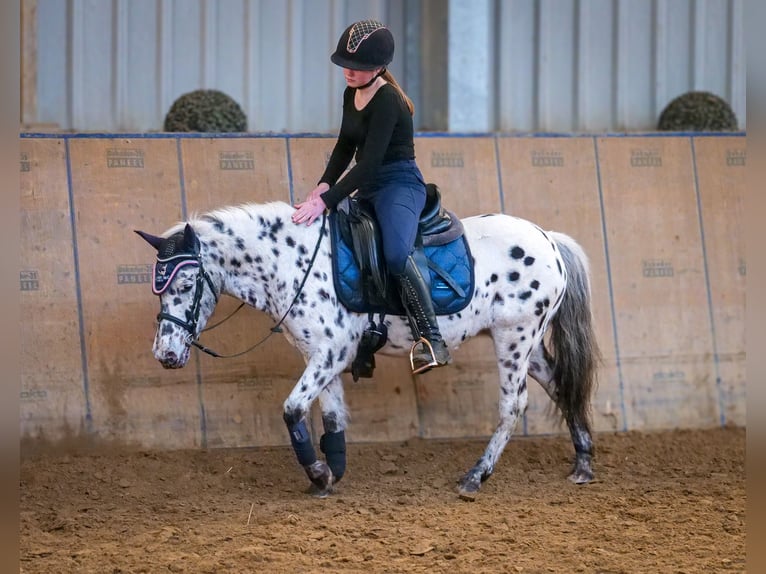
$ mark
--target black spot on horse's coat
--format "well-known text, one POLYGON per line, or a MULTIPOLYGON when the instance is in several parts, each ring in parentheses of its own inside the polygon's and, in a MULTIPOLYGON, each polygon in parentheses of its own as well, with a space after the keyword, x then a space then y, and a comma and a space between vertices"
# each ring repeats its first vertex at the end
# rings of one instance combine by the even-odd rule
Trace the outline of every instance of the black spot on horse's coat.
POLYGON ((244 257, 245 261, 249 264, 251 264, 253 261, 252 257, 248 254, 246 253, 244 257))
POLYGON ((325 300, 329 300, 331 296, 330 295, 324 288, 323 288, 319 290, 318 294, 321 299, 325 300))
POLYGON ((510 391, 504 386, 502 386, 501 389, 502 393, 507 396, 508 395, 510 391))
POLYGON ((224 225, 222 221, 216 218, 211 218, 209 219, 213 220, 213 226, 215 230, 221 233, 225 232, 224 231, 224 225))
POLYGON ((275 221, 271 226, 270 229, 270 233, 278 233, 284 226, 284 224, 281 218, 277 217, 275 221))
POLYGON ((306 392, 307 388, 309 387, 305 383, 301 385, 301 392, 306 392))
MULTIPOLYGON (((263 260, 261 256, 260 255, 256 255, 254 259, 255 262, 258 263, 262 263, 263 260)), ((258 268, 259 271, 262 269, 258 268)))
POLYGON ((516 246, 512 248, 510 252, 510 256, 514 259, 520 259, 524 257, 525 253, 524 249, 518 246, 516 246))
POLYGON ((527 387, 526 379, 522 379, 518 389, 518 395, 519 395, 523 394, 524 390, 525 392, 527 387))
POLYGON ((306 255, 308 252, 307 248, 303 245, 299 245, 298 247, 298 251, 300 255, 306 255))
POLYGON ((241 263, 237 258, 233 258, 230 260, 230 264, 234 267, 237 268, 241 267, 241 263))
POLYGON ((243 238, 241 237, 237 237, 235 241, 235 245, 237 249, 241 250, 245 250, 245 243, 243 238))
POLYGON ((344 347, 340 350, 338 358, 339 361, 343 361, 347 355, 347 347, 344 347))
POLYGON ((327 327, 324 329, 324 333, 327 338, 330 339, 334 338, 334 335, 332 331, 329 327, 327 327))
POLYGON ((532 292, 530 291, 525 291, 521 293, 518 295, 519 299, 525 300, 532 296, 532 292))
POLYGON ((509 349, 510 351, 514 351, 517 347, 517 343, 512 343, 509 347, 509 349))
POLYGON ((512 361, 508 360, 506 360, 501 364, 506 368, 511 368, 512 364, 512 361))
MULTIPOLYGON (((327 358, 326 359, 323 365, 324 369, 330 369, 334 364, 334 354, 332 350, 328 350, 327 358)), ((322 379, 323 383, 324 379, 322 379)))
POLYGON ((225 264, 225 260, 223 256, 219 256, 218 260, 219 264, 219 265, 223 266, 225 264))
POLYGON ((498 293, 496 293, 493 299, 493 303, 504 303, 503 297, 498 293))
POLYGON ((490 278, 490 282, 495 283, 498 279, 498 275, 494 273, 493 273, 490 278))
POLYGON ((290 247, 294 247, 295 245, 295 241, 292 237, 288 236, 286 239, 286 244, 290 247))
POLYGON ((172 334, 173 330, 173 329, 172 325, 166 323, 162 325, 161 334, 164 335, 168 335, 172 334))
POLYGON ((275 247, 271 250, 275 257, 279 257, 280 253, 280 251, 275 247))
POLYGON ((531 256, 527 256, 524 260, 524 264, 527 266, 531 266, 534 263, 535 259, 535 258, 531 256))
POLYGON ((522 332, 524 331, 524 327, 522 326, 517 326, 516 329, 517 332, 522 332))
POLYGON ((535 290, 536 290, 539 288, 540 284, 538 280, 534 280, 530 283, 530 287, 535 290))
POLYGON ((521 353, 517 351, 513 353, 512 357, 517 360, 521 357, 521 353))
POLYGON ((180 305, 182 301, 180 297, 174 297, 173 300, 173 305, 180 305))
POLYGON ((509 281, 514 282, 518 280, 520 276, 520 275, 517 271, 513 271, 508 274, 508 279, 509 281))

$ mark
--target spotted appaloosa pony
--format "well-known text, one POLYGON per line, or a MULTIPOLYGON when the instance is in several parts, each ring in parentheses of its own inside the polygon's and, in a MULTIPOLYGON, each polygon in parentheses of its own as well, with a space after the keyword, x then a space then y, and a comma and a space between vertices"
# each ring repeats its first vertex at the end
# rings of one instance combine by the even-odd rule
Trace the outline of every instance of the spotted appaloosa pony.
MULTIPOLYGON (((301 353, 307 366, 284 403, 284 417, 297 458, 320 495, 327 495, 346 470, 345 431, 348 418, 341 375, 350 366, 368 321, 367 314, 350 313, 336 298, 332 273, 330 240, 319 221, 308 227, 291 224, 292 207, 282 202, 221 208, 174 226, 160 237, 138 232, 158 250, 153 289, 162 303, 152 352, 165 368, 183 368, 190 356, 190 349, 214 310, 219 296, 226 293, 270 315, 276 321, 283 317, 284 335, 301 353), (320 401, 324 432, 319 446, 327 462, 318 459, 304 420, 317 397, 320 401)), ((499 374, 499 422, 482 457, 461 479, 458 489, 461 494, 475 493, 491 474, 528 402, 526 374, 538 381, 560 410, 567 423, 575 449, 574 467, 569 477, 575 483, 588 483, 593 477, 591 462, 593 448, 588 419, 598 360, 598 352, 592 324, 588 261, 579 244, 564 234, 546 231, 527 221, 499 213, 462 219, 475 264, 475 289, 470 303, 461 312, 437 317, 442 335, 451 350, 479 332, 489 331, 494 342, 499 374), (550 326, 548 349, 542 340, 550 326)), ((406 317, 390 316, 385 319, 389 342, 379 353, 406 356, 413 341, 406 317)))

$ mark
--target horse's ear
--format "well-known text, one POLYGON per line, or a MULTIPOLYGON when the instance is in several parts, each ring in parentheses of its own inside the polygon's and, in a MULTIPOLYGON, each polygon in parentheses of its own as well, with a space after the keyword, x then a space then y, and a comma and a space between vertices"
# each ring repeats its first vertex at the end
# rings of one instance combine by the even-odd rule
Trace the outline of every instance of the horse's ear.
POLYGON ((184 250, 198 254, 200 245, 196 234, 194 230, 188 222, 184 229, 184 250))
POLYGON ((139 230, 133 230, 159 252, 160 243, 164 240, 162 237, 155 236, 139 230))

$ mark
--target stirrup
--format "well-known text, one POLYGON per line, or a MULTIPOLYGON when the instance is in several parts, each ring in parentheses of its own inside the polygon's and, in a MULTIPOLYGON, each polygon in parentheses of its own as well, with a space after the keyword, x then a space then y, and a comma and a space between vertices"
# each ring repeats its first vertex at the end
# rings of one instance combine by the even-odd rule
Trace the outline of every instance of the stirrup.
POLYGON ((410 361, 412 374, 419 374, 439 365, 434 352, 432 344, 426 338, 421 336, 418 340, 413 343, 410 352, 410 361), (425 344, 431 358, 430 362, 421 366, 416 369, 414 363, 414 353, 417 346, 422 343, 425 344))

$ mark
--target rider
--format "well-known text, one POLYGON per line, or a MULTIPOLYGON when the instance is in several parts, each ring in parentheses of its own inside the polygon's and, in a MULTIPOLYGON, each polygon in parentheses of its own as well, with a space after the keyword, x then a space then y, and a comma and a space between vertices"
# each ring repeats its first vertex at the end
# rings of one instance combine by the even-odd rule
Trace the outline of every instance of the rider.
POLYGON ((386 67, 392 60, 394 52, 394 39, 389 29, 379 22, 365 19, 349 26, 341 36, 330 61, 342 68, 347 85, 343 98, 343 114, 339 136, 324 173, 306 201, 296 204, 292 222, 310 224, 328 208, 335 208, 340 201, 355 191, 373 207, 381 232, 384 256, 389 272, 397 279, 402 300, 408 314, 415 341, 423 341, 412 353, 413 374, 450 363, 450 353, 440 333, 430 293, 429 282, 421 273, 416 262, 422 248, 416 249, 415 244, 418 221, 426 201, 426 190, 423 177, 415 161, 413 120, 414 106, 386 67), (341 178, 355 154, 356 164, 341 178))

